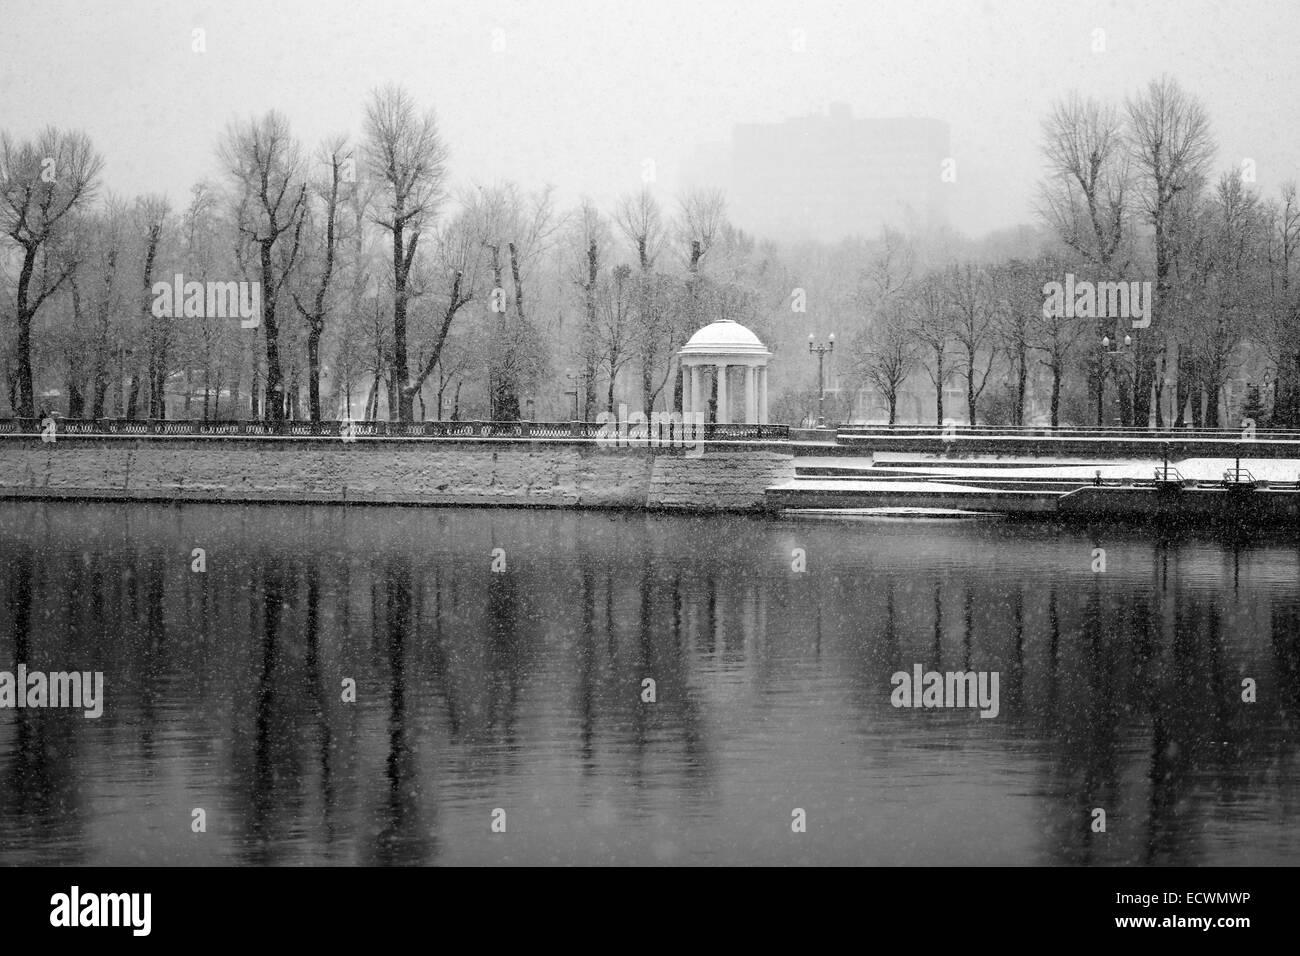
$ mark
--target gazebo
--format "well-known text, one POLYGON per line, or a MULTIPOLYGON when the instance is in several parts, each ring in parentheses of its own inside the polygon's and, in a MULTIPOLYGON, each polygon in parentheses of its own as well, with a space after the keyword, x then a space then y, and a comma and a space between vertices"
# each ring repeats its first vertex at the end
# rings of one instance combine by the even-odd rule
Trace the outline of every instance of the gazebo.
POLYGON ((771 353, 751 330, 733 320, 725 319, 707 325, 696 332, 678 354, 684 375, 683 392, 683 413, 708 412, 710 397, 716 397, 716 422, 732 423, 728 370, 739 367, 744 369, 744 408, 740 423, 768 424, 767 363, 771 353))

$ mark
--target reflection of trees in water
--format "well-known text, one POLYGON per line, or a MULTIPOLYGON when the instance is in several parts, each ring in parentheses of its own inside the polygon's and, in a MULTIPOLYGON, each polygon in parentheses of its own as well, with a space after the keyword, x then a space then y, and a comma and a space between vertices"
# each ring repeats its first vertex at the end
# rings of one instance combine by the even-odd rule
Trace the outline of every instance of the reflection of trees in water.
MULTIPOLYGON (((25 709, 4 710, 2 720, 13 725, 12 738, 0 731, 0 862, 29 864, 83 864, 89 850, 84 839, 84 820, 78 785, 78 721, 84 721, 81 712, 25 709)), ((46 573, 68 563, 70 559, 43 559, 25 549, 6 556, 6 565, 0 583, 4 585, 8 628, 13 647, 12 657, 0 658, 0 668, 16 674, 17 663, 26 663, 31 670, 45 670, 45 662, 58 659, 45 648, 48 636, 62 633, 68 605, 65 595, 51 594, 46 573)))
POLYGON ((304 690, 317 716, 317 757, 320 775, 322 844, 326 859, 333 859, 337 849, 338 833, 334 751, 336 738, 326 714, 334 701, 326 697, 325 676, 322 671, 320 622, 322 598, 320 583, 320 567, 316 561, 307 561, 303 566, 306 589, 304 609, 306 653, 304 690))
POLYGON ((248 643, 253 654, 248 675, 252 710, 251 733, 246 730, 232 754, 234 801, 244 831, 238 854, 242 864, 264 865, 279 862, 302 801, 296 786, 302 766, 289 696, 277 682, 283 679, 276 669, 294 637, 288 626, 297 591, 292 569, 284 567, 287 557, 264 552, 248 558, 248 643))
POLYGON ((381 824, 373 849, 374 858, 366 862, 386 864, 413 864, 429 862, 436 854, 437 842, 431 828, 423 822, 423 808, 426 798, 416 746, 412 739, 419 724, 419 716, 412 716, 411 699, 418 701, 420 685, 417 669, 410 667, 411 647, 419 642, 420 621, 412 615, 413 585, 411 563, 409 557, 392 555, 384 561, 383 584, 385 604, 386 659, 390 669, 385 798, 377 808, 381 824))
MULTIPOLYGON (((27 533, 28 547, 10 548, 0 586, 16 660, 43 651, 77 662, 85 649, 114 658, 110 700, 131 719, 110 736, 121 760, 147 772, 176 754, 175 727, 185 728, 186 787, 212 797, 207 837, 251 863, 354 859, 377 863, 428 862, 444 850, 437 824, 448 801, 490 809, 536 774, 583 805, 612 801, 618 813, 657 809, 697 815, 716 808, 722 722, 758 724, 802 678, 838 685, 881 759, 906 759, 913 748, 954 744, 889 706, 889 674, 917 663, 936 669, 996 669, 1002 672, 1000 718, 945 724, 944 735, 1014 755, 1036 770, 1034 827, 1049 858, 1059 862, 1201 862, 1207 831, 1266 788, 1292 800, 1278 781, 1296 778, 1295 759, 1278 727, 1294 728, 1300 709, 1300 602, 1249 587, 1248 564, 1230 569, 1245 604, 1269 603, 1266 627, 1230 608, 1225 590, 1193 587, 1176 546, 1154 549, 1151 578, 1063 573, 1060 560, 1013 577, 995 566, 903 564, 884 553, 864 572, 840 569, 827 549, 808 574, 789 574, 782 530, 759 522, 721 525, 648 518, 475 512, 440 521, 439 551, 403 527, 421 523, 393 512, 367 512, 367 522, 303 521, 314 509, 256 509, 223 540, 228 511, 185 509, 185 521, 155 521, 141 508, 80 557, 78 519, 27 533), (506 574, 491 574, 485 555, 500 536, 511 556, 506 574), (189 550, 210 540, 208 576, 189 574, 189 550), (1239 704, 1242 676, 1260 680, 1260 704, 1239 704), (1091 834, 1088 810, 1106 807, 1109 833, 1091 834), (537 545, 556 525, 573 532, 573 543, 537 545), (338 700, 343 676, 357 678, 358 704, 338 700), (1232 638, 1240 626, 1259 630, 1258 647, 1232 638), (657 703, 639 700, 645 677, 656 680, 657 703), (107 620, 115 633, 88 639, 107 620)), ((26 713, 0 717, 0 846, 62 845, 97 811, 78 797, 87 782, 75 759, 91 721, 26 713)))
POLYGON ((1285 745, 1279 735, 1260 731, 1280 716, 1273 703, 1242 704, 1239 675, 1250 669, 1244 659, 1228 661, 1220 595, 1201 591, 1161 574, 1155 587, 1093 586, 1077 614, 1078 633, 1065 632, 1058 655, 1053 654, 1049 693, 1023 715, 1048 729, 1052 747, 1046 791, 1054 797, 1048 805, 1046 846, 1063 862, 1194 864, 1204 859, 1203 838, 1216 822, 1230 822, 1236 806, 1250 802, 1263 787, 1285 745), (1107 833, 1092 833, 1090 812, 1095 806, 1107 810, 1107 833))
MULTIPOLYGON (((578 547, 575 592, 571 600, 577 659, 577 678, 572 698, 577 709, 581 766, 589 789, 585 802, 608 797, 608 787, 598 786, 595 777, 634 780, 631 796, 638 806, 646 804, 646 788, 682 789, 692 798, 700 793, 697 784, 707 776, 710 765, 706 734, 691 685, 690 626, 686 619, 691 592, 680 571, 659 563, 651 549, 638 550, 626 561, 613 562, 599 543, 578 547), (655 702, 642 702, 643 679, 654 680, 655 702), (646 766, 654 761, 656 773, 647 776, 646 766)), ((719 634, 717 580, 707 579, 690 582, 698 590, 703 619, 695 632, 702 648, 716 649, 719 634)))
MULTIPOLYGON (((843 630, 842 655, 855 680, 851 703, 859 711, 872 754, 906 760, 909 749, 953 745, 953 735, 985 748, 990 736, 1032 759, 1045 758, 1034 829, 1046 834, 1040 844, 1055 861, 1079 863, 1193 863, 1203 860, 1203 837, 1264 791, 1283 790, 1296 771, 1284 735, 1266 729, 1282 722, 1294 723, 1300 611, 1284 612, 1277 591, 1263 598, 1273 606, 1274 666, 1251 658, 1250 644, 1224 632, 1228 613, 1223 592, 1194 585, 1176 565, 1165 567, 1158 555, 1151 584, 1116 575, 1063 578, 1053 568, 1016 580, 982 567, 926 572, 887 569, 828 583, 809 597, 831 607, 852 608, 854 625, 843 630), (896 711, 889 705, 889 675, 919 663, 927 670, 1000 670, 1000 718, 925 726, 926 714, 896 711), (1276 687, 1253 705, 1240 703, 1241 678, 1272 670, 1276 687), (1107 834, 1092 834, 1090 810, 1097 806, 1107 810, 1107 834), (879 739, 880 729, 899 719, 906 730, 892 739, 879 739)), ((777 632, 796 630, 807 609, 785 612, 779 590, 773 597, 777 632)), ((1261 599, 1258 591, 1242 599, 1250 605, 1261 599)))

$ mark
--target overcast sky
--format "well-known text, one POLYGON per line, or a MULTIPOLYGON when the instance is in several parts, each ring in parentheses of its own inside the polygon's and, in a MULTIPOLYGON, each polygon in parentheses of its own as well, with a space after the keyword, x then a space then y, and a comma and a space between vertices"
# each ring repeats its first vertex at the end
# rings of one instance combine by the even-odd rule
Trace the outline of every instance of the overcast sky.
POLYGON ((1038 123, 1054 99, 1073 89, 1119 99, 1150 78, 1167 71, 1206 102, 1220 146, 1220 167, 1252 157, 1265 194, 1300 174, 1300 4, 1287 0, 1264 2, 1011 2, 627 0, 444 3, 385 0, 239 0, 192 4, 173 0, 0 0, 0 127, 25 137, 44 124, 85 129, 107 159, 106 184, 121 195, 163 190, 179 205, 193 182, 216 172, 214 146, 229 119, 279 108, 309 147, 332 132, 359 132, 363 101, 371 87, 395 80, 437 111, 451 150, 451 172, 459 182, 513 179, 528 188, 553 183, 566 204, 585 194, 602 203, 641 185, 642 160, 654 158, 664 198, 675 196, 678 169, 699 142, 726 140, 735 122, 776 121, 847 102, 856 116, 924 116, 949 121, 958 174, 951 203, 955 225, 973 235, 1031 219, 1034 186, 1041 175, 1038 123), (206 53, 191 51, 195 28, 206 32, 206 53), (1105 30, 1105 53, 1092 52, 1095 29, 1105 30))

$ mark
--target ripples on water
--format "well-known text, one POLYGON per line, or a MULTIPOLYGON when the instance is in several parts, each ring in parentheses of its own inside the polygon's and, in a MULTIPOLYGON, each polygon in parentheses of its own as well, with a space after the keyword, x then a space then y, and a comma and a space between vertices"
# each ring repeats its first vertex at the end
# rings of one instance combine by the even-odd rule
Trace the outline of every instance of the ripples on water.
POLYGON ((1099 537, 1046 524, 837 518, 676 517, 552 511, 184 505, 4 503, 0 528, 0 669, 103 670, 108 703, 100 720, 55 710, 0 710, 0 863, 211 864, 398 863, 1299 864, 1300 552, 1294 542, 1240 544, 1112 530, 1099 537), (889 676, 918 663, 940 670, 999 670, 1001 711, 894 709, 889 676), (1258 703, 1240 702, 1242 677, 1258 681, 1258 703), (1107 833, 1090 832, 1091 808, 1107 809, 1107 833), (192 548, 206 549, 207 573, 190 571, 192 548), (206 810, 207 833, 190 832, 192 809, 206 810), (342 679, 356 679, 358 702, 341 702, 342 679), (1092 574, 1092 549, 1106 548, 1107 572, 1092 574), (489 832, 494 808, 506 810, 507 833, 489 832), (807 833, 791 833, 793 808, 807 811, 807 833), (657 702, 640 701, 644 677, 656 681, 657 702), (493 548, 505 549, 506 573, 491 572, 493 548), (794 548, 806 551, 807 572, 791 571, 794 548))

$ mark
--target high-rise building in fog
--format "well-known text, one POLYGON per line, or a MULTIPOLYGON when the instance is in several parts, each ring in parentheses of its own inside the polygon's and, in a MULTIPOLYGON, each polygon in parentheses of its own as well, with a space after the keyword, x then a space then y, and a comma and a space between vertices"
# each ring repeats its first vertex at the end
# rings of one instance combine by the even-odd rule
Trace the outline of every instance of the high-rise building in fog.
POLYGON ((853 117, 848 106, 834 103, 827 114, 801 117, 778 123, 737 123, 729 149, 717 143, 699 147, 683 178, 687 185, 716 185, 726 190, 730 219, 743 229, 761 236, 785 240, 818 239, 831 242, 851 235, 875 235, 883 225, 924 226, 948 221, 943 163, 950 155, 948 123, 939 120, 914 118, 870 119, 853 117))

